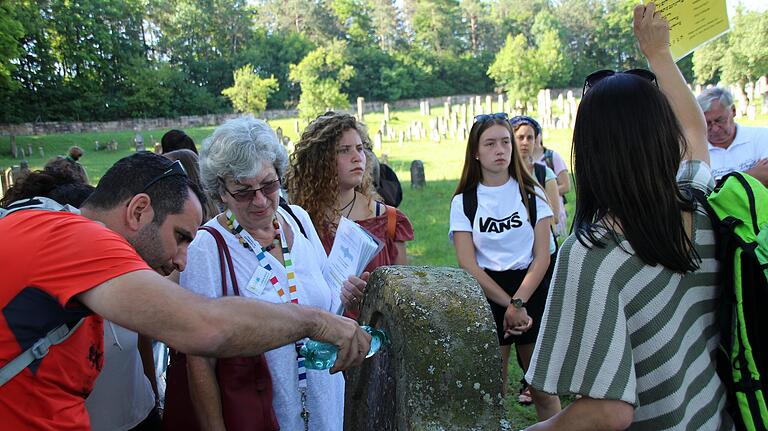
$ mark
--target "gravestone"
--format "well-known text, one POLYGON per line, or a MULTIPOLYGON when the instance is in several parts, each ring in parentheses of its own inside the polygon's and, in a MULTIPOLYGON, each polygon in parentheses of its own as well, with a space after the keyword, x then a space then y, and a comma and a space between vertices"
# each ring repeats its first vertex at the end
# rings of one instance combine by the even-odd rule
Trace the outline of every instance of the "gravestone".
POLYGON ((449 117, 451 112, 450 103, 446 101, 445 103, 444 101, 444 105, 443 114, 445 118, 449 117))
POLYGON ((424 115, 426 116, 430 116, 431 114, 431 109, 429 100, 426 100, 425 103, 425 108, 424 115))
POLYGON ((114 139, 113 138, 107 146, 107 150, 111 152, 117 151, 118 149, 118 142, 114 139))
POLYGON ((398 146, 402 146, 404 142, 405 134, 401 129, 398 134, 398 146))
POLYGON ((8 187, 6 174, 7 170, 3 169, 0 169, 0 199, 4 197, 6 190, 7 192, 8 187))
POLYGON ((300 136, 300 127, 299 120, 295 120, 294 123, 294 130, 296 134, 300 136))
POLYGON ((499 94, 497 99, 497 106, 498 112, 505 112, 504 109, 504 99, 503 94, 499 94))
POLYGON ((139 133, 137 133, 134 139, 135 149, 136 152, 145 151, 144 140, 143 136, 139 133))
POLYGON ((283 133, 283 131, 281 127, 278 127, 275 131, 278 142, 282 143, 283 133))
POLYGON ((32 155, 33 150, 31 142, 30 142, 28 143, 27 144, 27 153, 26 153, 28 157, 31 157, 32 155))
POLYGON ((411 180, 411 188, 423 188, 426 184, 424 168, 423 162, 420 160, 414 160, 411 164, 410 168, 411 180))
POLYGON ((102 149, 99 141, 97 139, 95 142, 94 140, 95 146, 95 151, 100 151, 102 149))
POLYGON ((18 152, 16 143, 16 139, 15 135, 11 135, 10 138, 10 151, 13 158, 17 158, 18 152))
POLYGON ((364 97, 357 97, 357 117, 358 121, 363 122, 364 122, 364 97))
POLYGON ((378 130, 374 136, 374 142, 373 144, 375 153, 376 152, 380 152, 382 145, 382 134, 381 130, 378 130))
POLYGON ((481 100, 481 96, 477 95, 476 97, 475 95, 475 115, 479 115, 483 113, 482 111, 481 100))
POLYGON ((3 182, 4 192, 8 190, 13 184, 13 179, 12 175, 13 169, 12 167, 9 167, 2 172, 3 182))
POLYGON ((492 97, 489 95, 487 95, 485 99, 486 109, 485 108, 486 113, 490 114, 493 113, 492 102, 492 97))
POLYGON ((383 106, 384 112, 384 120, 386 121, 390 121, 390 114, 389 107, 388 103, 384 103, 384 108, 383 106))
POLYGON ((374 271, 369 280, 358 321, 385 330, 392 343, 358 367, 346 372, 345 430, 405 431, 428 430, 498 430, 505 427, 501 390, 502 384, 499 366, 501 360, 495 328, 488 305, 476 280, 462 270, 454 268, 383 266, 374 271))
POLYGON ((40 156, 40 157, 44 159, 45 157, 44 148, 43 146, 39 146, 38 148, 40 156))

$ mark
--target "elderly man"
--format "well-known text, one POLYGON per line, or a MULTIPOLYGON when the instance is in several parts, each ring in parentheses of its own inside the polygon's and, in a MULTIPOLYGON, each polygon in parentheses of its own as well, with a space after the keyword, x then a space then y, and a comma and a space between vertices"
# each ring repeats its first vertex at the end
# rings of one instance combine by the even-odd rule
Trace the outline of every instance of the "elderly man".
POLYGON ((4 429, 79 430, 90 428, 84 403, 104 362, 102 317, 191 354, 222 357, 255 355, 308 336, 339 345, 339 356, 333 372, 361 363, 371 340, 354 321, 318 310, 291 304, 274 304, 238 297, 207 299, 189 292, 159 275, 185 269, 187 249, 201 222, 203 196, 197 186, 188 180, 180 164, 150 153, 136 153, 117 162, 103 177, 95 191, 82 206, 80 215, 66 211, 71 209, 43 199, 11 204, 0 221, 0 273, 4 274, 0 295, 0 422, 4 429))
POLYGON ((712 172, 716 180, 728 173, 734 171, 743 171, 760 180, 764 185, 768 185, 768 128, 749 127, 736 124, 734 118, 736 113, 732 95, 728 90, 717 87, 713 87, 702 92, 696 99, 704 112, 707 123, 709 148, 712 172))

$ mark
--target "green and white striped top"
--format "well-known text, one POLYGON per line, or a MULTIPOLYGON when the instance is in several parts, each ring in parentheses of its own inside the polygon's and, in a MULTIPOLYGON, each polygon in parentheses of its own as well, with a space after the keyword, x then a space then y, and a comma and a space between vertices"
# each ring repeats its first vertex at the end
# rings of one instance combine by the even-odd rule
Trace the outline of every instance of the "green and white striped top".
MULTIPOLYGON (((628 241, 622 239, 621 247, 607 237, 605 248, 583 246, 573 234, 565 241, 560 252, 533 358, 526 377, 533 387, 554 394, 578 394, 597 399, 621 400, 635 406, 632 430, 728 430, 734 427, 725 410, 725 388, 715 371, 715 354, 719 339, 716 311, 720 292, 716 282, 715 237, 709 220, 703 209, 697 208, 693 221, 693 243, 702 260, 699 270, 685 274, 676 273, 660 265, 648 266, 634 254, 628 241)), ((683 162, 678 175, 678 184, 697 188, 709 194, 714 186, 709 166, 701 161, 683 162)))

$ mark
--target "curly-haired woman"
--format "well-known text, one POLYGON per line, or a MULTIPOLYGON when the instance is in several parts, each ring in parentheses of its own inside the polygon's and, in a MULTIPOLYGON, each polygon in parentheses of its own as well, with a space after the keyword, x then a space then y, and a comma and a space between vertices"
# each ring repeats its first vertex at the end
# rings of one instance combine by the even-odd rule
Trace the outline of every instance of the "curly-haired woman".
POLYGON ((314 223, 327 252, 331 251, 337 226, 342 216, 354 221, 385 244, 384 248, 367 266, 366 271, 371 271, 379 266, 407 264, 405 242, 413 239, 413 227, 404 213, 381 202, 373 190, 370 163, 365 152, 370 145, 365 128, 350 115, 328 111, 310 123, 303 133, 290 159, 290 166, 286 182, 291 202, 306 209, 314 223))

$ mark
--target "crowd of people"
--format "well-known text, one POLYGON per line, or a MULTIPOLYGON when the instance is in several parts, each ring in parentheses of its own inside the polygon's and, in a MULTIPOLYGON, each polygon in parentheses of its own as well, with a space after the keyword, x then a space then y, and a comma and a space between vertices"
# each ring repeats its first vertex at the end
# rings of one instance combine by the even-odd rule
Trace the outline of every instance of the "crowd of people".
MULTIPOLYGON (((375 158, 365 126, 350 115, 329 111, 308 124, 290 157, 267 122, 246 116, 225 122, 198 148, 186 133, 174 129, 162 137, 162 155, 141 151, 117 161, 92 188, 79 161, 84 152, 78 146, 17 182, 0 201, 0 260, 5 278, 0 294, 0 419, 6 429, 93 430, 203 429, 208 430, 343 430, 345 381, 341 371, 360 364, 369 350, 370 337, 356 322, 370 272, 380 266, 408 264, 406 243, 414 239, 414 228, 403 211, 385 203, 374 187, 375 158), (354 222, 384 245, 362 274, 350 276, 341 286, 330 285, 322 275, 342 217, 354 222), (308 372, 298 348, 306 337, 335 344, 340 350, 332 370, 308 372), (171 348, 166 386, 158 383, 155 353, 160 342, 171 348)), ((634 33, 652 70, 598 71, 586 77, 573 136, 574 185, 577 191, 571 236, 566 237, 565 195, 571 190, 571 176, 561 156, 543 146, 541 125, 532 116, 478 115, 469 133, 461 176, 451 202, 449 232, 459 265, 478 280, 496 326, 504 393, 516 383, 508 381, 508 364, 512 350, 525 374, 518 400, 534 404, 539 422, 529 430, 664 429, 733 429, 713 357, 719 335, 716 315, 719 292, 711 221, 693 194, 710 194, 716 178, 739 169, 768 184, 768 130, 736 125, 732 96, 718 87, 694 97, 669 53, 669 26, 651 4, 634 8, 634 33), (563 409, 560 396, 578 395, 563 409)))

